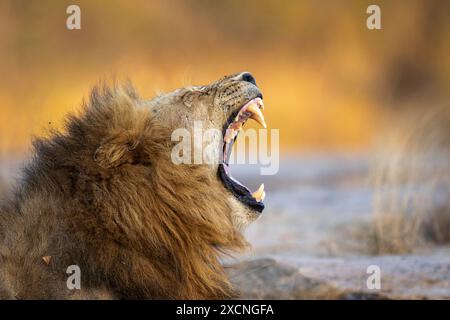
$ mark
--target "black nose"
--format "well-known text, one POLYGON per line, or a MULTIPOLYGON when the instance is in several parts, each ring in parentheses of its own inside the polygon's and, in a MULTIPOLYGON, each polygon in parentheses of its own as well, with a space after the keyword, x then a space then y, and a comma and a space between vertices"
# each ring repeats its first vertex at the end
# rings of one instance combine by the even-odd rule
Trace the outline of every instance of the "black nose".
POLYGON ((256 85, 256 81, 255 79, 250 73, 246 72, 241 75, 242 79, 242 81, 244 81, 252 83, 252 84, 256 85))

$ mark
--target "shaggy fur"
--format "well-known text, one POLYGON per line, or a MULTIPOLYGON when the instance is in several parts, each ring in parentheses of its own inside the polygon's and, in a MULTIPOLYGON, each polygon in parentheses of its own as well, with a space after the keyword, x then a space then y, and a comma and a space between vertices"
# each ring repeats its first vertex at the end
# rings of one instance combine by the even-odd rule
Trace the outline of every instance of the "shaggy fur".
POLYGON ((171 162, 170 154, 173 144, 170 139, 172 129, 153 116, 154 108, 146 108, 131 86, 94 89, 81 114, 68 117, 65 133, 53 133, 50 137, 34 141, 35 156, 24 170, 23 178, 13 195, 0 209, 0 298, 16 299, 91 298, 212 299, 232 297, 234 293, 219 261, 221 253, 245 248, 246 243, 233 221, 232 206, 214 170, 205 165, 176 165, 171 162), (81 290, 68 290, 66 268, 71 265, 78 265, 81 270, 81 290))

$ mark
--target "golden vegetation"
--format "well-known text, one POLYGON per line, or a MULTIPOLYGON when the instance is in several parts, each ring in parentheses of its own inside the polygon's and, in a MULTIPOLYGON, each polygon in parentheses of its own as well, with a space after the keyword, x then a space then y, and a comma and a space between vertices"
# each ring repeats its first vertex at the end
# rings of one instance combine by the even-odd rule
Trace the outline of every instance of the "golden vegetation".
POLYGON ((369 31, 365 26, 367 4, 356 1, 330 1, 325 5, 316 1, 294 1, 281 4, 275 0, 242 1, 110 1, 106 3, 83 0, 78 1, 82 14, 82 30, 69 31, 65 27, 67 3, 50 1, 9 1, 0 3, 0 132, 0 153, 5 154, 27 151, 32 134, 44 134, 49 127, 59 127, 64 114, 80 105, 81 99, 100 78, 131 78, 144 96, 149 98, 159 91, 171 90, 184 85, 208 83, 219 76, 242 70, 250 70, 265 93, 266 117, 269 127, 280 129, 281 146, 283 150, 311 149, 365 149, 377 134, 384 111, 400 96, 421 92, 425 85, 419 79, 431 80, 442 90, 438 93, 445 98, 450 88, 450 69, 449 44, 445 35, 449 33, 448 4, 442 1, 412 1, 405 3, 379 0, 382 10, 382 31, 369 31))
POLYGON ((450 108, 431 108, 412 117, 405 117, 395 130, 390 130, 383 141, 383 146, 378 154, 377 165, 373 177, 375 185, 374 212, 373 228, 369 233, 370 251, 377 254, 410 252, 426 247, 431 244, 441 245, 450 243, 450 203, 449 195, 450 189, 450 164, 448 160, 450 156, 450 108))

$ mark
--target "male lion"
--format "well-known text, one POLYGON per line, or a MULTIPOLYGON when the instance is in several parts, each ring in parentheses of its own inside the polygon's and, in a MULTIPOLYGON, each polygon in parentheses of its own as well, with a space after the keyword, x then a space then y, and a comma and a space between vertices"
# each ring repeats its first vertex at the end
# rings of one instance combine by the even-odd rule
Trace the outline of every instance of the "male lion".
POLYGON ((226 77, 208 86, 182 88, 147 101, 140 99, 131 85, 94 88, 80 115, 67 117, 65 133, 54 132, 47 138, 34 141, 34 158, 24 170, 21 182, 13 194, 0 208, 0 297, 10 299, 88 299, 92 298, 171 299, 217 299, 234 297, 235 293, 226 277, 219 260, 222 253, 242 249, 247 245, 239 231, 259 216, 263 208, 264 188, 253 193, 230 176, 227 163, 229 151, 239 130, 249 117, 264 125, 262 96, 252 76, 247 72, 226 77), (171 158, 173 145, 171 134, 177 127, 191 130, 195 121, 200 121, 204 128, 221 129, 225 138, 212 141, 224 155, 220 163, 210 164, 174 164, 171 158), (74 267, 78 265, 81 276, 81 290, 68 286, 68 278, 74 267))

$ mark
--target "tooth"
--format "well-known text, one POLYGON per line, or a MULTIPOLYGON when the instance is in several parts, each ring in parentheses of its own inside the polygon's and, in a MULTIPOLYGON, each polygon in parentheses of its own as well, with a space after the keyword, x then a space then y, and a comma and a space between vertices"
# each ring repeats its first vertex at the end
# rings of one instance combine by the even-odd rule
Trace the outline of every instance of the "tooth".
POLYGON ((238 131, 242 128, 242 123, 238 122, 233 122, 230 127, 235 130, 238 131))
POLYGON ((256 191, 251 195, 259 202, 263 201, 265 197, 264 186, 264 184, 261 184, 257 191, 256 191))
POLYGON ((232 122, 234 123, 230 124, 226 131, 224 138, 224 140, 227 144, 228 143, 235 138, 235 137, 239 132, 242 127, 242 123, 236 122, 232 122))
POLYGON ((229 128, 226 131, 226 133, 224 139, 225 142, 228 143, 234 138, 234 131, 236 130, 229 128))
POLYGON ((262 99, 261 98, 257 98, 256 101, 258 105, 261 110, 264 110, 264 104, 262 99))
POLYGON ((251 114, 250 118, 261 124, 265 129, 267 126, 265 122, 264 117, 259 107, 254 104, 252 104, 248 106, 246 111, 250 113, 252 113, 251 114))

